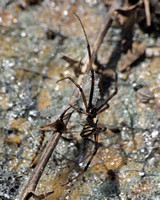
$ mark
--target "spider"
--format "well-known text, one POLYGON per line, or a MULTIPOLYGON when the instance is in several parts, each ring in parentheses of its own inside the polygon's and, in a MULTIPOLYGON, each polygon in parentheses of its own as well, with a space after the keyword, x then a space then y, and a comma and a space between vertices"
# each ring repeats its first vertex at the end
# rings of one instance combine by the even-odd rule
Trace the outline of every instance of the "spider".
POLYGON ((85 110, 81 109, 83 108, 78 108, 72 105, 70 105, 71 107, 79 113, 86 115, 86 122, 80 134, 81 137, 86 138, 91 137, 89 136, 94 136, 95 144, 95 146, 93 152, 90 157, 89 160, 83 170, 85 172, 88 168, 93 159, 97 152, 99 147, 98 139, 99 133, 104 132, 106 131, 107 127, 102 124, 98 121, 97 116, 98 115, 103 112, 107 109, 109 108, 109 106, 108 102, 117 94, 118 90, 118 86, 117 82, 118 76, 117 78, 117 74, 115 71, 115 88, 113 93, 99 106, 94 105, 92 101, 93 101, 93 97, 95 82, 94 71, 92 65, 92 61, 91 50, 88 38, 84 27, 81 20, 77 14, 75 13, 74 12, 75 15, 78 19, 81 25, 85 38, 87 46, 88 55, 89 59, 89 70, 91 74, 91 85, 88 103, 82 87, 78 84, 70 77, 69 76, 61 79, 56 82, 58 82, 68 79, 78 88, 81 94, 85 108, 85 110))

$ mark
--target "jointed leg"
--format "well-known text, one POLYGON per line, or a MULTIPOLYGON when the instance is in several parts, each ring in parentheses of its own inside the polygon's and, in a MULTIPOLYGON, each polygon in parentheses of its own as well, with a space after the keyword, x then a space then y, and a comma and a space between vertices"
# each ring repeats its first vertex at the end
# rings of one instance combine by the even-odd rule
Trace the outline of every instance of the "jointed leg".
POLYGON ((103 108, 97 112, 97 115, 103 112, 107 109, 109 108, 109 104, 106 104, 104 108, 103 108))
POLYGON ((65 113, 73 106, 70 105, 67 109, 66 108, 62 114, 61 114, 60 119, 62 122, 65 116, 65 113))
POLYGON ((68 180, 65 184, 61 185, 64 186, 76 179, 78 178, 86 172, 89 166, 97 152, 99 147, 98 140, 98 134, 95 133, 95 147, 93 152, 87 164, 82 172, 77 176, 72 179, 68 180))
POLYGON ((87 164, 81 173, 77 176, 72 179, 68 180, 65 184, 61 185, 64 186, 76 179, 77 179, 86 172, 89 166, 97 152, 99 147, 98 140, 98 136, 99 132, 97 133, 95 133, 94 137, 95 135, 95 145, 94 150, 87 164))
POLYGON ((85 114, 87 117, 88 115, 88 113, 83 111, 83 109, 81 108, 76 108, 75 106, 71 105, 70 105, 73 109, 80 113, 85 114))
POLYGON ((76 85, 76 86, 79 90, 82 96, 83 100, 86 110, 87 110, 87 103, 86 98, 84 94, 83 90, 80 85, 75 82, 71 77, 65 77, 65 78, 58 80, 57 83, 66 79, 68 79, 76 85))
POLYGON ((101 130, 101 131, 98 132, 105 132, 107 129, 108 128, 104 125, 100 123, 98 123, 98 127, 99 126, 104 129, 101 130))
MULTIPOLYGON (((94 90, 94 72, 93 68, 90 69, 91 73, 91 87, 89 99, 88 106, 88 110, 86 111, 90 111, 89 110, 92 106, 92 102, 94 90)), ((91 58, 90 59, 91 61, 91 58)))
POLYGON ((94 137, 95 135, 95 145, 94 150, 87 164, 84 169, 84 172, 87 171, 88 168, 93 159, 97 152, 99 147, 98 138, 98 136, 99 132, 97 133, 95 133, 94 137))
POLYGON ((64 118, 65 116, 64 117, 65 113, 73 106, 69 106, 68 108, 64 110, 64 111, 56 121, 46 124, 45 125, 40 127, 41 129, 41 131, 54 131, 52 130, 56 129, 56 123, 57 125, 59 120, 60 122, 58 123, 63 123, 64 118))

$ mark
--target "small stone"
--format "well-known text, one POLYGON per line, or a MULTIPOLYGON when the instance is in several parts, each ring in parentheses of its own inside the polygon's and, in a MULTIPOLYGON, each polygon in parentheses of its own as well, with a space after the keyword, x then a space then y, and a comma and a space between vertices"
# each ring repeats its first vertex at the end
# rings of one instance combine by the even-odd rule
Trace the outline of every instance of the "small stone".
POLYGON ((145 103, 150 102, 148 101, 154 98, 154 97, 152 93, 151 92, 148 87, 143 87, 139 89, 138 88, 137 95, 137 96, 140 101, 140 102, 145 103))

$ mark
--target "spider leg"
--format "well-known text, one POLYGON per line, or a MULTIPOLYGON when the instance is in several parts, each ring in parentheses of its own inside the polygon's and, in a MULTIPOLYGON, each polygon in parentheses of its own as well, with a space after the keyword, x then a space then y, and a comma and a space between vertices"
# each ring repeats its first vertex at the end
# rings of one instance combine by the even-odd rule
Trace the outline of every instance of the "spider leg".
POLYGON ((83 171, 85 171, 83 172, 87 171, 88 168, 93 159, 97 152, 99 147, 98 138, 99 132, 96 132, 94 136, 95 138, 95 145, 94 150, 90 158, 83 171))
POLYGON ((77 176, 72 179, 68 180, 65 184, 61 185, 64 186, 76 179, 77 179, 86 172, 89 166, 97 152, 99 147, 98 138, 98 136, 99 132, 96 132, 94 136, 95 136, 95 145, 94 150, 88 162, 81 173, 77 176))
POLYGON ((116 71, 115 73, 115 90, 114 91, 102 105, 98 107, 100 108, 97 109, 97 113, 99 114, 105 110, 109 107, 108 102, 117 94, 118 90, 118 77, 116 71))
MULTIPOLYGON (((82 172, 77 176, 72 179, 68 180, 67 182, 62 185, 63 186, 64 186, 73 181, 76 179, 77 179, 84 174, 87 170, 92 161, 98 150, 99 149, 98 136, 100 132, 99 130, 97 133, 96 131, 94 135, 95 139, 95 146, 92 154, 87 164, 84 168, 82 172)), ((84 160, 88 157, 90 156, 88 155, 84 160)))
POLYGON ((104 108, 100 110, 96 113, 97 115, 103 112, 110 107, 108 103, 107 103, 104 108))
POLYGON ((89 110, 92 106, 92 102, 94 89, 94 71, 92 65, 92 59, 91 50, 88 38, 83 25, 81 20, 77 14, 75 13, 74 13, 75 15, 78 19, 80 23, 84 33, 87 45, 87 49, 89 58, 89 69, 91 72, 91 87, 89 99, 87 110, 88 112, 89 110))
POLYGON ((58 80, 57 83, 66 79, 68 79, 75 84, 75 85, 79 90, 82 96, 83 100, 86 110, 87 110, 87 103, 85 95, 83 90, 80 85, 75 82, 71 77, 65 77, 65 78, 58 80))
MULTIPOLYGON (((40 127, 42 131, 49 131, 53 130, 54 127, 56 127, 57 121, 56 119, 56 121, 46 124, 40 127)), ((62 123, 63 121, 63 120, 65 116, 64 117, 65 113, 73 106, 69 106, 68 108, 64 110, 64 112, 60 115, 59 119, 62 123)))
POLYGON ((70 105, 73 109, 80 113, 85 114, 87 117, 88 115, 87 111, 86 113, 82 108, 76 108, 75 106, 71 105, 70 105))
POLYGON ((65 114, 72 106, 70 105, 67 109, 66 108, 62 114, 61 113, 60 120, 63 121, 65 114))
MULTIPOLYGON (((92 107, 92 103, 94 88, 94 72, 93 68, 90 69, 91 73, 91 87, 89 99, 88 106, 88 110, 92 107)), ((90 57, 90 59, 91 59, 91 58, 90 57)))
POLYGON ((104 128, 98 132, 105 132, 107 129, 108 128, 104 125, 100 123, 98 123, 98 127, 99 126, 102 128, 104 128))

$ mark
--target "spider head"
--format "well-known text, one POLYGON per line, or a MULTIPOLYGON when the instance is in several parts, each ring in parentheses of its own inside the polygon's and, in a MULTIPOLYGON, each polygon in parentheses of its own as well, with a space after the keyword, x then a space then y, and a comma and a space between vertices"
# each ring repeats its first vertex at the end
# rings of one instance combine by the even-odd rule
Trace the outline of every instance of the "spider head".
POLYGON ((91 118, 95 118, 97 114, 97 110, 96 106, 92 105, 91 109, 90 107, 90 111, 89 114, 93 117, 91 118))
POLYGON ((93 105, 87 110, 88 116, 88 118, 92 119, 96 117, 97 113, 97 108, 93 105))

